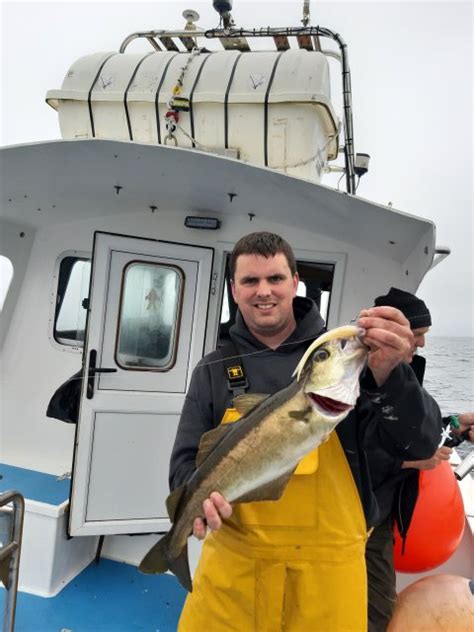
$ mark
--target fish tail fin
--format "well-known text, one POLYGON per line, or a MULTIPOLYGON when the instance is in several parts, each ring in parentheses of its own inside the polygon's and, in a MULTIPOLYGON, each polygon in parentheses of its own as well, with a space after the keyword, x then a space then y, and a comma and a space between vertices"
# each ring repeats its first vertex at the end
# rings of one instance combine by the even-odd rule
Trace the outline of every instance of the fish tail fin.
POLYGON ((192 592, 192 582, 190 570, 189 566, 188 551, 188 547, 186 543, 181 552, 179 556, 170 561, 169 568, 175 575, 177 577, 181 584, 188 592, 192 592))
POLYGON ((188 549, 187 542, 177 558, 170 558, 169 553, 169 545, 171 537, 171 532, 167 532, 149 551, 142 560, 139 566, 140 571, 147 574, 155 574, 164 573, 169 570, 174 573, 184 588, 190 592, 192 591, 192 582, 188 559, 188 549))
POLYGON ((171 568, 170 567, 168 554, 169 544, 171 537, 171 533, 168 532, 150 549, 140 563, 139 568, 140 571, 147 574, 153 574, 164 573, 171 568))

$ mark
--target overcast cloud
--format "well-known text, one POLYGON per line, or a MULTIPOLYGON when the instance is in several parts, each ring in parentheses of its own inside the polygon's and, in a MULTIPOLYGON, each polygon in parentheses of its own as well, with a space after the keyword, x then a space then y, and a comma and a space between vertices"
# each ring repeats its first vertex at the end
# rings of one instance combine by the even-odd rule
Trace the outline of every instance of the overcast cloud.
MULTIPOLYGON (((311 23, 338 31, 348 44, 352 79, 356 151, 369 153, 372 158, 369 174, 362 179, 358 193, 365 198, 385 204, 391 201, 395 208, 431 219, 437 225, 437 245, 450 246, 452 254, 424 278, 418 293, 431 309, 434 322, 432 330, 435 335, 474 335, 473 182, 473 118, 472 83, 473 10, 471 2, 320 2, 311 2, 311 23)), ((181 14, 185 8, 193 8, 201 14, 200 27, 211 27, 217 25, 217 15, 212 8, 212 0, 205 2, 116 2, 18 2, 2 2, 2 88, 1 141, 3 145, 59 138, 57 114, 43 102, 48 89, 59 88, 70 65, 79 57, 93 52, 118 49, 124 38, 131 32, 156 28, 176 28, 185 24, 181 14)), ((303 0, 284 2, 234 0, 234 16, 239 26, 300 25, 303 0)), ((129 49, 137 52, 141 48, 135 44, 129 49)))

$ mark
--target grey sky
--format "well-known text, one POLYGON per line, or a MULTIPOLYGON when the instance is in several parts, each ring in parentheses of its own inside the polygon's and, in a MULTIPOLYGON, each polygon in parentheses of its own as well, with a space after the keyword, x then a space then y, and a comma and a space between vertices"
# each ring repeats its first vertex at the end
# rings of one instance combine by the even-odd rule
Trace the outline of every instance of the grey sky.
MULTIPOLYGON (((311 24, 328 27, 340 33, 348 44, 352 79, 356 151, 369 153, 372 157, 369 174, 362 179, 358 192, 364 198, 383 203, 392 202, 395 208, 433 220, 437 226, 437 244, 451 247, 452 254, 426 277, 418 292, 431 308, 434 322, 432 332, 436 335, 474 335, 473 180, 473 131, 472 74, 473 10, 471 2, 345 2, 312 0, 311 5, 311 24)), ((194 8, 201 14, 200 27, 217 25, 217 15, 212 8, 212 1, 155 2, 28 2, 3 0, 2 5, 2 90, 1 143, 12 144, 59 138, 56 113, 44 103, 47 89, 59 88, 70 65, 80 56, 103 50, 117 50, 124 38, 131 32, 156 28, 176 28, 185 24, 181 14, 185 8, 194 8)), ((303 0, 284 2, 234 0, 233 18, 241 26, 300 25, 303 0)), ((137 52, 141 48, 133 43, 129 50, 137 52)))

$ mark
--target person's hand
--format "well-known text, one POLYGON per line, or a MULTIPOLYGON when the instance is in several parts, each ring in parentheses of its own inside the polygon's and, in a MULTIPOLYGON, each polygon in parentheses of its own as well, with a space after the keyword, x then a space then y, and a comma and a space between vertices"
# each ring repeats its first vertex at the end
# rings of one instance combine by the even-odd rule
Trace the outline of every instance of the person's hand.
POLYGON ((441 464, 442 460, 443 461, 449 460, 451 454, 452 454, 453 449, 446 446, 441 446, 443 447, 438 448, 434 455, 429 459, 414 461, 405 461, 402 465, 402 469, 408 468, 412 468, 420 470, 429 470, 434 469, 441 464))
POLYGON ((383 385, 393 369, 402 361, 410 363, 414 349, 414 336, 411 330, 409 322, 399 309, 387 306, 380 306, 361 311, 357 323, 362 328, 366 331, 364 342, 370 349, 368 356, 368 365, 378 386, 383 385))
POLYGON ((460 428, 458 430, 452 431, 456 434, 460 434, 465 431, 469 429, 469 433, 468 440, 474 443, 474 411, 469 413, 465 413, 458 415, 458 419, 460 424, 460 428))
POLYGON ((212 492, 209 498, 205 499, 203 503, 203 512, 205 517, 205 521, 201 518, 195 518, 193 525, 193 535, 197 538, 201 540, 205 538, 208 528, 212 530, 218 530, 222 525, 222 519, 226 519, 230 517, 232 513, 232 507, 219 492, 212 492))

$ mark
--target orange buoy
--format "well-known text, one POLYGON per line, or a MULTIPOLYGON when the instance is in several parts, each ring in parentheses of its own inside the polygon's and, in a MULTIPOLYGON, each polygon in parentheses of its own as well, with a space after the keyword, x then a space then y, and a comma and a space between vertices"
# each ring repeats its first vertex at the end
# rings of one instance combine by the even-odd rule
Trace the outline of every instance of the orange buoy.
POLYGON ((448 461, 444 461, 433 470, 421 471, 419 481, 419 494, 405 543, 405 547, 402 554, 402 540, 396 525, 394 531, 395 540, 394 549, 394 565, 397 571, 411 573, 428 571, 447 561, 455 551, 462 538, 465 524, 465 515, 461 492, 450 465, 448 461))
POLYGON ((472 632, 474 628, 474 597, 471 591, 468 579, 459 576, 441 575, 434 575, 419 580, 406 587, 398 596, 397 604, 392 618, 386 632, 472 632))

